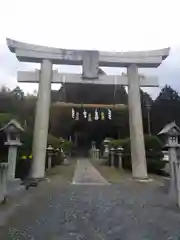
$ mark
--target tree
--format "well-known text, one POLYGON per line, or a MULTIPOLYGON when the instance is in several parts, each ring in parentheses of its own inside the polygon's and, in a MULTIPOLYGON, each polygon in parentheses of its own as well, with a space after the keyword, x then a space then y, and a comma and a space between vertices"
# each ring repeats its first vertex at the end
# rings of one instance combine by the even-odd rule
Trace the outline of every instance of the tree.
POLYGON ((150 130, 148 125, 150 124, 151 125, 151 116, 150 111, 153 104, 153 101, 150 95, 146 92, 145 92, 141 89, 140 88, 141 103, 142 113, 143 125, 144 131, 145 133, 149 133, 149 129, 150 130), (149 120, 150 122, 148 122, 149 120))
POLYGON ((152 129, 154 133, 158 133, 164 126, 166 124, 170 122, 175 120, 178 126, 179 124, 180 126, 180 110, 179 112, 180 106, 180 98, 177 92, 169 86, 167 84, 161 91, 159 95, 154 102, 152 106, 151 116, 152 122, 152 129))
POLYGON ((24 96, 24 92, 19 88, 21 87, 16 87, 16 88, 12 90, 12 94, 19 100, 23 100, 24 96))

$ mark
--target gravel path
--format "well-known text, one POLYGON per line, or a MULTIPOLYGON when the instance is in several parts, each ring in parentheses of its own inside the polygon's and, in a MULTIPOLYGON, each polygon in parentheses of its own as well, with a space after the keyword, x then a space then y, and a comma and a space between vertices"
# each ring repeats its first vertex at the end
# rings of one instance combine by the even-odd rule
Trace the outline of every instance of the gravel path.
POLYGON ((159 240, 176 240, 180 239, 180 212, 174 205, 170 204, 166 194, 160 186, 154 183, 139 183, 131 181, 125 181, 120 184, 102 185, 84 185, 62 184, 57 176, 49 183, 45 182, 38 186, 38 188, 30 190, 22 199, 22 203, 25 201, 27 204, 19 204, 16 208, 13 215, 0 230, 0 239, 4 240, 8 239, 51 240, 77 240, 90 240, 88 239, 97 240, 107 239, 110 240, 140 240, 144 239, 159 240))

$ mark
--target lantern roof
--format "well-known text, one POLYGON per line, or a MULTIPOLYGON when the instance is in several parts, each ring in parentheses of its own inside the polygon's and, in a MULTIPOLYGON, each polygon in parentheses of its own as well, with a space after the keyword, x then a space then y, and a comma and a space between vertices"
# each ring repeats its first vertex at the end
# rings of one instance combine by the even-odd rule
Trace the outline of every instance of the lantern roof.
POLYGON ((180 128, 176 125, 175 121, 174 121, 164 126, 164 128, 157 134, 160 135, 165 135, 176 136, 180 135, 180 128))
POLYGON ((4 127, 0 129, 0 131, 9 132, 10 131, 14 132, 14 131, 18 132, 16 131, 20 132, 24 132, 24 130, 20 124, 16 119, 13 119, 7 123, 4 127))

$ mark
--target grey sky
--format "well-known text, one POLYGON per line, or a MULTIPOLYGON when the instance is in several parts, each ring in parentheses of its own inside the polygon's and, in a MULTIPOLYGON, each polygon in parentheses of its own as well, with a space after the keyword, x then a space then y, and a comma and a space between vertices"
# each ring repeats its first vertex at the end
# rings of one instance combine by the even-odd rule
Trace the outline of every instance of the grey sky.
MULTIPOLYGON (((158 69, 145 71, 145 72, 158 75, 160 79, 160 88, 166 83, 171 85, 180 92, 180 32, 178 26, 180 19, 179 8, 180 10, 180 4, 179 0, 135 0, 75 0, 25 0, 0 0, 0 85, 6 84, 10 88, 15 87, 17 84, 21 87, 26 91, 32 92, 37 86, 33 84, 19 84, 16 82, 16 71, 21 70, 39 68, 35 65, 19 63, 13 54, 8 51, 6 44, 6 37, 21 41, 37 44, 63 48, 88 49, 95 49, 109 51, 116 51, 139 50, 154 49, 167 47, 171 47, 170 55, 158 69)), ((59 67, 64 71, 76 71, 76 68, 65 67, 59 67)), ((108 73, 119 73, 122 69, 108 69, 108 73)), ((158 89, 147 90, 154 95, 160 90, 158 89)))

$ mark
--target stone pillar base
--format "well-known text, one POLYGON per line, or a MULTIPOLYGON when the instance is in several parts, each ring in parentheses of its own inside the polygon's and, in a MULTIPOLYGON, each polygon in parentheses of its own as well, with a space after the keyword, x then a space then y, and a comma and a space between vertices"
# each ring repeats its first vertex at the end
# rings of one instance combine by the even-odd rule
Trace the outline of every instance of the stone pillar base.
POLYGON ((132 179, 135 181, 144 183, 153 182, 153 179, 146 177, 148 178, 141 178, 133 177, 132 179))
POLYGON ((37 187, 40 182, 45 181, 48 179, 45 177, 41 178, 27 178, 23 183, 23 184, 25 187, 27 191, 30 187, 37 187))

